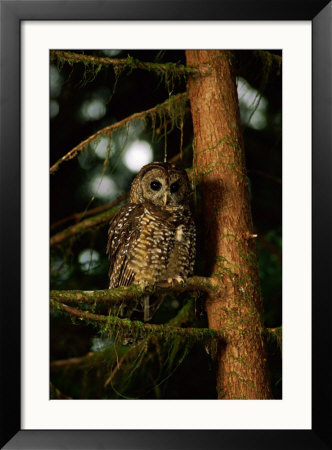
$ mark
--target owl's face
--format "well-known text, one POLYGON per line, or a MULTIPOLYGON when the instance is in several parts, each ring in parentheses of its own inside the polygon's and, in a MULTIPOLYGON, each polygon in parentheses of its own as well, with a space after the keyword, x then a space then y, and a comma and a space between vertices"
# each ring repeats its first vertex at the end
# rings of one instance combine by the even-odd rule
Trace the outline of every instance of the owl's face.
POLYGON ((147 165, 142 168, 134 180, 131 188, 130 201, 134 203, 140 203, 147 201, 162 207, 183 205, 189 201, 189 196, 191 192, 190 183, 187 174, 183 169, 179 168, 171 163, 152 163, 147 165))

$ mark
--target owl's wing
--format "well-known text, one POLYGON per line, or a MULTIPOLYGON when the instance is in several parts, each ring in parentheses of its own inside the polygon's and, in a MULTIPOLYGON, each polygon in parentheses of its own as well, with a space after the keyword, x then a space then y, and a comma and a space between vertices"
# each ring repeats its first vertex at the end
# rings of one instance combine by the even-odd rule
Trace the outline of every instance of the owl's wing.
POLYGON ((110 287, 125 286, 130 285, 133 281, 135 273, 131 269, 128 263, 128 256, 131 248, 136 241, 140 232, 139 227, 139 223, 143 210, 142 205, 128 203, 121 208, 115 215, 111 221, 108 234, 107 254, 108 254, 110 261, 109 278, 110 276, 110 287))
POLYGON ((194 271, 195 258, 196 254, 196 231, 195 224, 191 216, 188 224, 189 248, 189 252, 188 269, 189 267, 188 275, 193 275, 194 271))

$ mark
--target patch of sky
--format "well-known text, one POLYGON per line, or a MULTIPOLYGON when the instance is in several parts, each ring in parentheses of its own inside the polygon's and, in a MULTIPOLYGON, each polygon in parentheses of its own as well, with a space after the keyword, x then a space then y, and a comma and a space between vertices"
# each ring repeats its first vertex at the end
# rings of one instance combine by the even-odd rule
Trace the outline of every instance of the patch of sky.
POLYGON ((81 118, 85 121, 95 121, 100 119, 104 117, 106 113, 106 106, 104 101, 100 99, 93 99, 89 100, 85 100, 82 104, 80 110, 80 114, 81 118))
POLYGON ((93 149, 95 153, 98 158, 104 160, 107 156, 107 155, 111 156, 115 151, 112 141, 113 140, 106 136, 101 136, 101 138, 96 140, 90 144, 91 148, 93 149))
POLYGON ((142 140, 135 140, 128 144, 125 149, 123 155, 123 161, 125 165, 130 171, 134 172, 138 172, 141 168, 143 166, 153 161, 153 151, 150 143, 146 141, 142 140))
POLYGON ((263 130, 267 125, 267 120, 266 118, 268 103, 267 99, 264 97, 244 79, 238 76, 237 81, 237 88, 241 118, 241 120, 244 125, 257 130, 263 130))
POLYGON ((96 161, 96 155, 94 150, 93 150, 90 145, 89 147, 85 149, 79 153, 77 158, 79 164, 81 168, 87 171, 89 171, 95 167, 96 161))
POLYGON ((101 351, 114 344, 114 340, 110 338, 104 338, 95 336, 92 338, 91 351, 96 352, 101 351))
POLYGON ((96 250, 90 249, 85 249, 79 253, 78 258, 78 263, 79 261, 81 271, 86 272, 93 272, 99 267, 100 263, 100 254, 96 250))
POLYGON ((106 56, 110 57, 114 57, 118 55, 123 51, 121 50, 117 50, 113 49, 115 50, 103 50, 103 52, 106 56))
POLYGON ((128 133, 129 137, 137 137, 143 132, 145 128, 145 124, 144 120, 140 119, 131 120, 128 126, 128 133))
POLYGON ((129 122, 128 125, 123 128, 117 130, 113 133, 112 138, 112 145, 115 144, 117 151, 121 151, 127 146, 134 140, 138 139, 139 137, 145 129, 145 122, 141 119, 137 119, 129 122))
POLYGON ((69 264, 65 263, 64 259, 59 257, 51 257, 50 272, 51 277, 55 277, 57 280, 62 281, 69 279, 72 273, 72 270, 69 264))
POLYGON ((89 195, 95 196, 97 198, 103 199, 107 199, 111 201, 117 197, 121 193, 116 183, 113 178, 108 175, 96 174, 92 179, 89 184, 89 191, 90 189, 89 195))
POLYGON ((79 116, 81 120, 86 121, 94 121, 102 119, 106 115, 107 109, 107 104, 110 98, 111 92, 109 88, 105 87, 101 87, 90 94, 90 98, 85 99, 82 103, 79 112, 79 116))

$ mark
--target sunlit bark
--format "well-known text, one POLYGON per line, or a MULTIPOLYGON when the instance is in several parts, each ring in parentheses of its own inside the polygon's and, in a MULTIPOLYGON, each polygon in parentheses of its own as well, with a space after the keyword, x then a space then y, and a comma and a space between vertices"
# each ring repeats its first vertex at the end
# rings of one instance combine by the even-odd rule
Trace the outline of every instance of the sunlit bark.
POLYGON ((186 52, 187 64, 200 69, 200 75, 189 76, 188 86, 193 122, 195 142, 194 151, 194 171, 202 202, 205 254, 207 275, 215 277, 219 280, 218 292, 209 292, 206 306, 210 329, 216 330, 223 329, 226 333, 226 344, 221 346, 218 358, 217 390, 219 399, 271 399, 271 394, 261 320, 262 307, 257 264, 247 180, 235 77, 233 70, 231 53, 226 51, 191 50, 186 52))

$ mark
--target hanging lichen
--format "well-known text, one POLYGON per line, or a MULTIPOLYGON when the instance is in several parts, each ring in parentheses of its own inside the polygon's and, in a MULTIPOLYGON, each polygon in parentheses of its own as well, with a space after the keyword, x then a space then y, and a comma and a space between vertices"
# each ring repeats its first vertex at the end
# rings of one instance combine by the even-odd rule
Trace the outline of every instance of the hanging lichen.
POLYGON ((188 74, 194 74, 198 70, 176 63, 169 63, 146 62, 140 61, 130 56, 123 58, 112 58, 99 56, 87 55, 69 51, 51 50, 50 57, 51 62, 55 63, 60 71, 66 63, 71 67, 79 63, 84 65, 84 72, 83 79, 85 84, 94 80, 102 68, 113 67, 116 81, 125 70, 129 74, 135 69, 140 69, 155 73, 164 84, 168 92, 172 92, 179 81, 184 77, 185 81, 188 74))
POLYGON ((60 158, 50 169, 50 173, 52 174, 57 171, 59 167, 64 161, 68 161, 74 158, 90 144, 104 135, 111 139, 114 132, 120 129, 127 127, 130 122, 139 119, 146 120, 150 119, 153 126, 155 128, 157 118, 162 124, 164 115, 171 117, 172 123, 172 127, 166 132, 168 133, 173 129, 180 117, 183 119, 185 112, 185 105, 188 100, 187 93, 183 93, 172 96, 167 100, 161 104, 142 112, 133 114, 131 116, 97 131, 97 132, 86 139, 60 158))
POLYGON ((192 353, 204 352, 204 347, 199 347, 189 340, 178 337, 166 343, 156 336, 151 336, 144 339, 135 346, 123 346, 103 338, 104 345, 101 350, 90 352, 82 357, 59 361, 52 361, 51 366, 51 379, 59 388, 53 398, 62 398, 59 389, 69 394, 73 398, 110 398, 129 399, 152 398, 164 398, 167 393, 167 383, 192 353))

